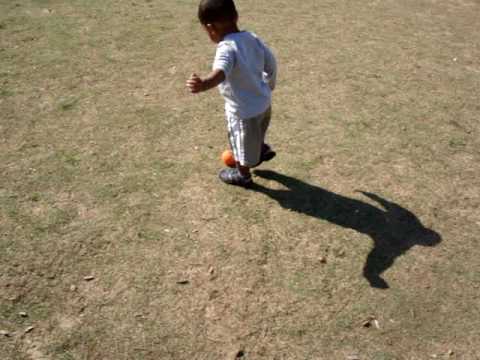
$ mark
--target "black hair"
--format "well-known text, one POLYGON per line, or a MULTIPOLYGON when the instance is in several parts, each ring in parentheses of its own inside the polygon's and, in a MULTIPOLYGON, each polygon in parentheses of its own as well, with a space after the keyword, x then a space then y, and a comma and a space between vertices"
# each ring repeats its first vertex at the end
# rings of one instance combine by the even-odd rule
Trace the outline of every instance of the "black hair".
POLYGON ((201 0, 198 10, 198 16, 199 20, 203 25, 210 24, 215 22, 228 21, 234 21, 238 18, 238 14, 233 0, 201 0))

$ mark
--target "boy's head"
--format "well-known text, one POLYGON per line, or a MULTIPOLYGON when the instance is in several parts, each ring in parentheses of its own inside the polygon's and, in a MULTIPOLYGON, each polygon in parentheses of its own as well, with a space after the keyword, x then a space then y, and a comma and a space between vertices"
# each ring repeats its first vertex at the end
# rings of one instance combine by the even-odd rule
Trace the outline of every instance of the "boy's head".
POLYGON ((231 28, 236 26, 238 18, 238 14, 233 0, 201 0, 198 11, 198 17, 200 22, 206 29, 212 41, 219 42, 226 32, 228 33, 231 28))
POLYGON ((238 19, 238 14, 233 0, 201 0, 198 11, 198 17, 202 25, 225 22, 234 22, 238 19))

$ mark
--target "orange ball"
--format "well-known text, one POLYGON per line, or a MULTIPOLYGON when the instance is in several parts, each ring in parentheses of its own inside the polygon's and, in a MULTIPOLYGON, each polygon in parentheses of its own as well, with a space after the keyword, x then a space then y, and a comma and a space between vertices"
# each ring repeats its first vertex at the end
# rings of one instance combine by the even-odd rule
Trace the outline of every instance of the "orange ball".
POLYGON ((233 154, 231 150, 226 150, 222 153, 221 158, 225 165, 232 168, 236 166, 236 161, 233 154))

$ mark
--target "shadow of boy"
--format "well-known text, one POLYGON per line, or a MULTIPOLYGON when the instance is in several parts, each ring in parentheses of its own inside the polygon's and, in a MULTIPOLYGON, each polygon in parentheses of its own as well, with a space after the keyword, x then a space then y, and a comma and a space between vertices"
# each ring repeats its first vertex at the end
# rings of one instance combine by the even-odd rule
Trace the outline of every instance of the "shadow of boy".
POLYGON ((337 225, 355 230, 371 237, 374 243, 373 248, 368 255, 363 270, 363 274, 372 287, 383 289, 390 287, 380 275, 393 264, 396 258, 402 255, 415 245, 428 246, 435 246, 441 242, 441 236, 434 231, 423 226, 419 219, 410 211, 373 193, 358 191, 380 205, 383 209, 374 206, 368 203, 336 194, 317 186, 311 185, 302 181, 273 171, 263 170, 256 170, 255 174, 262 178, 275 181, 288 188, 288 190, 279 190, 271 189, 254 182, 251 190, 262 193, 274 199, 284 208, 328 221, 337 225))

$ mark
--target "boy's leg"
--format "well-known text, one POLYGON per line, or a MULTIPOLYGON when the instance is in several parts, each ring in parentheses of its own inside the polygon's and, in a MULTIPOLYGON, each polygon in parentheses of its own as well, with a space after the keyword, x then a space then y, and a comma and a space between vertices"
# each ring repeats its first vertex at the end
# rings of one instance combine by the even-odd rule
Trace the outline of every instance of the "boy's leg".
POLYGON ((270 124, 271 118, 271 113, 272 111, 270 106, 263 114, 262 117, 261 125, 262 135, 262 142, 264 142, 267 131, 270 124))
POLYGON ((265 137, 270 121, 270 115, 271 111, 269 107, 264 113, 249 119, 245 120, 243 129, 244 137, 243 146, 245 154, 245 162, 241 162, 241 164, 250 168, 256 166, 264 160, 264 155, 272 149, 265 143, 265 137))
POLYGON ((264 161, 270 160, 277 154, 264 142, 271 116, 271 107, 261 115, 247 119, 242 119, 232 114, 226 115, 230 146, 237 162, 237 167, 233 169, 223 169, 219 175, 221 180, 229 184, 244 186, 249 186, 252 182, 250 168, 257 166, 264 161))
POLYGON ((226 116, 229 142, 237 164, 236 168, 230 168, 224 169, 220 172, 219 176, 222 181, 228 184, 243 186, 248 187, 252 182, 249 165, 247 165, 248 161, 248 151, 246 151, 245 146, 246 140, 251 136, 247 125, 245 121, 232 114, 227 114, 226 116))
POLYGON ((248 178, 251 177, 250 171, 250 167, 240 165, 240 163, 237 163, 237 168, 239 171, 243 176, 248 178))
POLYGON ((271 108, 270 108, 263 114, 260 125, 261 131, 262 142, 260 158, 259 162, 255 165, 255 167, 259 166, 262 162, 271 160, 276 156, 276 152, 271 149, 270 145, 268 145, 265 141, 266 134, 270 123, 271 117, 271 108))

